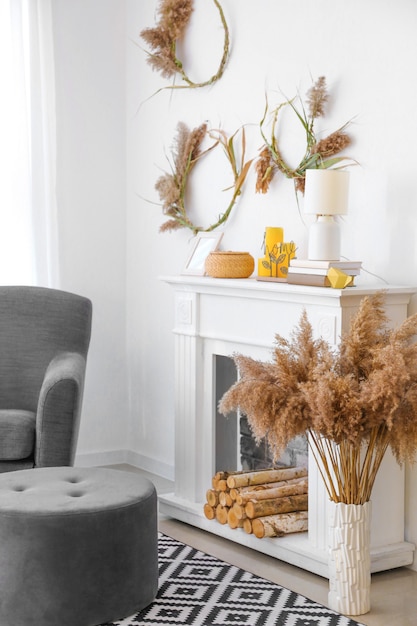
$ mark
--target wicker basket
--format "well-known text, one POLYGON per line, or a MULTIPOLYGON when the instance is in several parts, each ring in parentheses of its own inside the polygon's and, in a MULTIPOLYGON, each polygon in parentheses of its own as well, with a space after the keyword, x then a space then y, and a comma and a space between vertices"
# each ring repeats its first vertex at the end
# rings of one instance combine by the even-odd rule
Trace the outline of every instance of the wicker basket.
POLYGON ((208 276, 216 278, 246 278, 250 276, 254 270, 255 265, 254 258, 247 252, 217 251, 209 253, 205 263, 205 270, 208 276))

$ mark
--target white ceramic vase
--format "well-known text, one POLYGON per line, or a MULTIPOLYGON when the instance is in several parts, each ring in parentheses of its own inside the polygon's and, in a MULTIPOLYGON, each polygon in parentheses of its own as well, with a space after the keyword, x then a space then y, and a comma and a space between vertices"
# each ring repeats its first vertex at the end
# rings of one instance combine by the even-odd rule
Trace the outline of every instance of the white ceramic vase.
POLYGON ((346 615, 361 615, 370 611, 370 588, 371 584, 370 563, 370 540, 371 502, 360 505, 330 502, 329 513, 329 591, 328 602, 331 609, 346 615))

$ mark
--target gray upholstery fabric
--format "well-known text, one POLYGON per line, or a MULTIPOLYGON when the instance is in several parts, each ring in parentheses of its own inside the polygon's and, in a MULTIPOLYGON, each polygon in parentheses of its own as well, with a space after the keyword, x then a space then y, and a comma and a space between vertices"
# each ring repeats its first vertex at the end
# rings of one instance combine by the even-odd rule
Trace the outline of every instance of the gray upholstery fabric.
MULTIPOLYGON (((0 291, 0 411, 9 411, 9 418, 26 410, 35 415, 35 435, 30 453, 17 457, 17 439, 22 439, 22 433, 15 436, 13 456, 3 450, 6 443, 0 448, 0 472, 10 471, 10 459, 14 459, 13 468, 72 465, 74 460, 81 408, 87 355, 91 331, 92 305, 89 299, 64 291, 39 287, 3 286, 0 291)), ((27 441, 33 434, 33 425, 27 424, 27 441)))
POLYGON ((35 438, 35 413, 30 411, 12 410, 0 410, 0 459, 5 460, 18 460, 27 458, 33 453, 35 438))
POLYGON ((132 473, 114 470, 63 467, 13 472, 0 475, 0 626, 92 626, 134 614, 152 602, 156 596, 158 585, 157 530, 157 501, 155 489, 151 482, 132 473))

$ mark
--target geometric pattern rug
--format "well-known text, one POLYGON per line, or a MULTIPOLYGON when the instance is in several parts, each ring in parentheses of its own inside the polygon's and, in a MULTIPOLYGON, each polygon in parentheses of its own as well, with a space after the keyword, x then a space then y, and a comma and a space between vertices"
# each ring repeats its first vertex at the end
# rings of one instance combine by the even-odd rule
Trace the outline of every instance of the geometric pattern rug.
POLYGON ((364 626, 349 618, 341 615, 303 596, 195 549, 163 534, 159 534, 159 589, 157 597, 154 602, 139 613, 132 616, 102 626, 364 626))

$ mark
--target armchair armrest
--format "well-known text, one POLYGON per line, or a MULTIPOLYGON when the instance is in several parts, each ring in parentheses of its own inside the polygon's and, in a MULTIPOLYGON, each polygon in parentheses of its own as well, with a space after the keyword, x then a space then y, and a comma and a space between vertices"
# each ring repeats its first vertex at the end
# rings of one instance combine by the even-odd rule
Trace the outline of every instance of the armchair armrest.
POLYGON ((46 371, 40 393, 36 417, 36 437, 34 462, 35 467, 50 466, 62 466, 73 465, 78 434, 84 383, 86 363, 84 357, 77 353, 67 352, 58 355, 51 361, 46 371))

